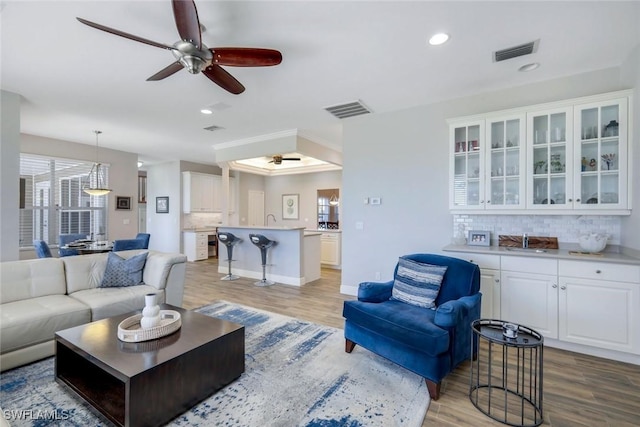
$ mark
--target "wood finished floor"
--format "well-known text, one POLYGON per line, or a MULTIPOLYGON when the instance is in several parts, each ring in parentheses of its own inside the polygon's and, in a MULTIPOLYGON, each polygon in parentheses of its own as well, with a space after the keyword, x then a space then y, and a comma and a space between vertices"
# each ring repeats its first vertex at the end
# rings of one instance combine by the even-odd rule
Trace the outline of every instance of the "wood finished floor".
MULTIPOLYGON (((544 352, 544 425, 556 427, 572 426, 607 427, 636 427, 640 425, 640 366, 613 361, 545 347, 544 352)), ((217 272, 217 259, 211 258, 206 261, 188 262, 183 306, 188 309, 197 308, 217 300, 225 300, 337 328, 343 329, 342 302, 355 297, 339 294, 341 271, 322 268, 322 279, 301 287, 274 284, 270 287, 254 287, 255 280, 242 278, 231 282, 219 280, 223 276, 217 272)), ((499 426, 505 425, 492 420, 477 410, 468 399, 470 365, 465 363, 444 379, 440 399, 430 404, 423 426, 499 426)), ((367 351, 356 346, 355 351, 367 351)))

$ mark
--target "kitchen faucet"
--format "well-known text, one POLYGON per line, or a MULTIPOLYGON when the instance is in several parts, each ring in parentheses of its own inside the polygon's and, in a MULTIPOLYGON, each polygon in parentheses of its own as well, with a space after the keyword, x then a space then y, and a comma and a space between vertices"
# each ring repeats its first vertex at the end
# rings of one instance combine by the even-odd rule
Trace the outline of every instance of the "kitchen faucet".
POLYGON ((268 214, 266 218, 267 226, 269 225, 269 217, 273 217, 274 223, 277 222, 274 214, 268 214))

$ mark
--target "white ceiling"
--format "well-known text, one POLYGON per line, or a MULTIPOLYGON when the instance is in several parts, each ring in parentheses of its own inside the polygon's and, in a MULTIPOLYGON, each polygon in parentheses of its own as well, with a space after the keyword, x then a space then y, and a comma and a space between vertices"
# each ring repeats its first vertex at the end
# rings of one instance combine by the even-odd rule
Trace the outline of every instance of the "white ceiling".
POLYGON ((640 41, 640 1, 567 2, 515 1, 506 2, 290 1, 196 1, 201 23, 206 27, 202 41, 208 46, 239 46, 277 48, 283 54, 282 65, 262 68, 227 68, 247 89, 242 95, 230 95, 201 75, 191 75, 184 70, 157 83, 144 80, 175 60, 170 52, 99 31, 77 22, 76 16, 162 43, 171 44, 178 40, 170 1, 48 1, 1 1, 1 88, 22 95, 21 132, 94 145, 93 129, 101 129, 100 146, 137 153, 144 162, 178 159, 215 164, 213 145, 294 129, 312 140, 340 149, 342 142, 342 122, 325 111, 323 107, 360 99, 376 114, 618 65, 640 41), (538 53, 494 64, 491 52, 540 38, 538 53), (429 47, 425 40, 439 30, 451 34, 451 40, 443 46, 429 47), (529 73, 517 72, 518 67, 536 60, 542 67, 529 73), (214 104, 214 115, 204 116, 198 110, 214 104), (213 124, 225 128, 211 133, 202 129, 213 124))

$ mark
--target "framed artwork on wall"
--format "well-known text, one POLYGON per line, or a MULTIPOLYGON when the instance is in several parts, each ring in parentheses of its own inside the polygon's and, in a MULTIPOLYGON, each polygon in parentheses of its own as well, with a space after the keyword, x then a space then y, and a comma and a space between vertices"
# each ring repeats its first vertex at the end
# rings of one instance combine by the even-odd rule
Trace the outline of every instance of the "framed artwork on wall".
POLYGON ((131 197, 120 196, 116 196, 116 210, 130 210, 131 208, 131 197))
POLYGON ((168 196, 165 196, 161 197, 156 197, 156 213, 169 213, 169 198, 168 196))
POLYGON ((289 219, 292 220, 299 220, 299 194, 284 194, 282 197, 282 218, 285 220, 289 219))
POLYGON ((490 246, 490 231, 481 231, 469 230, 467 245, 476 246, 490 246))

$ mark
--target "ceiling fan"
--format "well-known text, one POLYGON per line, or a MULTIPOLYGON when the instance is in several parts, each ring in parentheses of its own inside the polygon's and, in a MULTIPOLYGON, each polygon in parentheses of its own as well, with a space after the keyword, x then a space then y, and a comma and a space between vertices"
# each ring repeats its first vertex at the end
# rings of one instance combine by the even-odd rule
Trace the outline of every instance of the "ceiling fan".
POLYGON ((272 160, 267 163, 274 163, 274 165, 281 165, 283 160, 284 161, 299 161, 302 159, 298 157, 284 157, 281 155, 272 155, 272 160))
POLYGON ((185 68, 192 74, 202 73, 213 82, 233 94, 240 94, 245 90, 244 86, 220 65, 242 67, 271 66, 281 64, 282 56, 280 52, 272 49, 233 47, 223 47, 209 48, 201 42, 201 29, 195 4, 193 0, 172 0, 174 18, 181 40, 171 46, 153 41, 118 30, 77 17, 80 22, 97 29, 129 39, 171 51, 177 60, 147 79, 147 81, 155 81, 164 79, 185 68))

